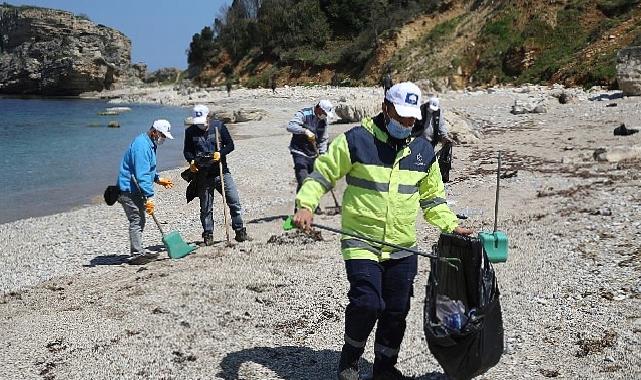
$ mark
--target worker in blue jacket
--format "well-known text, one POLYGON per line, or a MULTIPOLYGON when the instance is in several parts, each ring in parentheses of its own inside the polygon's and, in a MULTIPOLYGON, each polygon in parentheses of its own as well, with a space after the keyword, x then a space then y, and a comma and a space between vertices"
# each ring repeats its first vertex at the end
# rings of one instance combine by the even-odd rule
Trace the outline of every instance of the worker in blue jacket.
MULTIPOLYGON (((289 149, 292 155, 294 166, 295 176, 297 183, 296 192, 299 191, 304 181, 313 171, 316 158, 327 151, 329 138, 328 127, 328 118, 335 117, 335 112, 332 103, 328 100, 321 100, 313 107, 306 107, 297 112, 289 122, 286 130, 292 134, 289 149)), ((320 212, 320 207, 315 211, 320 212)))
POLYGON ((118 178, 118 186, 120 190, 118 201, 122 205, 129 222, 130 252, 129 264, 142 264, 156 259, 159 253, 146 251, 142 244, 142 234, 145 224, 145 211, 150 215, 154 213, 155 207, 153 198, 154 194, 154 182, 166 188, 170 188, 174 185, 170 179, 159 177, 156 171, 156 150, 158 145, 162 145, 166 139, 174 139, 170 132, 171 126, 168 120, 159 119, 154 121, 151 127, 148 131, 137 136, 126 151, 121 161, 118 178))
POLYGON ((213 213, 213 201, 214 189, 222 195, 221 173, 224 179, 226 202, 230 211, 232 228, 235 232, 235 240, 239 242, 250 240, 242 219, 242 208, 237 188, 228 167, 226 158, 234 149, 234 142, 229 132, 223 123, 218 120, 210 120, 208 107, 204 105, 195 105, 192 112, 192 124, 185 132, 183 155, 190 165, 190 171, 195 174, 198 185, 197 193, 200 200, 200 217, 203 228, 203 235, 204 244, 208 246, 214 244, 213 233, 214 228, 213 213), (216 133, 219 133, 220 151, 216 146, 216 133), (222 173, 219 171, 222 162, 222 173))

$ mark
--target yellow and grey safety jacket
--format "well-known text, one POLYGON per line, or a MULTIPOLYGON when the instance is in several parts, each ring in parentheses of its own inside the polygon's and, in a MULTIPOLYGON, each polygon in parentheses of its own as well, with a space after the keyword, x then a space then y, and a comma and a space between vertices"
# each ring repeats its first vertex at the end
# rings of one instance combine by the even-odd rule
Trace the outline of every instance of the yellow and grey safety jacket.
MULTIPOLYGON (((316 159, 314 170, 305 181, 296 198, 297 207, 315 210, 323 194, 334 187, 338 179, 346 177, 347 187, 343 195, 342 210, 342 230, 410 248, 416 247, 416 219, 420 207, 423 211, 424 219, 444 232, 452 232, 458 224, 457 219, 446 204, 444 187, 431 143, 421 137, 412 137, 402 143, 390 137, 384 129, 384 116, 380 114, 375 118, 365 118, 360 127, 356 127, 337 137, 330 145, 327 153, 316 159)), ((343 259, 366 259, 380 261, 410 256, 410 252, 373 244, 343 235, 341 242, 343 259)))

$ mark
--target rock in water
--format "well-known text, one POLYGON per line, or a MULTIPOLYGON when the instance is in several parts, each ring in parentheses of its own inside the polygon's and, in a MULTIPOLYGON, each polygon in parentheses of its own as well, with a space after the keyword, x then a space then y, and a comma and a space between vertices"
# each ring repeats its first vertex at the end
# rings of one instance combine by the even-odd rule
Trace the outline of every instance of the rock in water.
POLYGON ((114 88, 126 82, 139 83, 140 79, 136 75, 137 71, 132 67, 130 60, 131 42, 125 35, 118 31, 64 11, 26 6, 17 7, 5 4, 0 6, 0 93, 9 94, 62 95, 74 96, 84 92, 114 88))
POLYGON ((624 95, 629 96, 637 96, 641 95, 641 46, 640 46, 621 49, 617 55, 617 82, 624 95))

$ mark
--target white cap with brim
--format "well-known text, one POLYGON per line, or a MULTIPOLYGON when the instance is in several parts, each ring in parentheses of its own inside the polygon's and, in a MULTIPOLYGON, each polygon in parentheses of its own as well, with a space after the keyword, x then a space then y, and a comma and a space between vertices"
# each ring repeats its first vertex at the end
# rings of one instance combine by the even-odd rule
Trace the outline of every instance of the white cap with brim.
POLYGON ((203 125, 207 124, 207 119, 209 112, 209 111, 208 107, 204 105, 198 104, 193 107, 192 114, 192 123, 195 125, 203 125))
POLYGON ((334 111, 334 108, 332 104, 329 100, 321 100, 318 104, 319 107, 326 113, 328 118, 334 118, 336 115, 334 111))
POLYGON ((412 117, 419 120, 422 118, 420 109, 421 99, 421 90, 414 83, 408 82, 403 82, 395 85, 390 88, 385 95, 385 99, 393 104, 395 109, 399 116, 404 117, 412 117))
POLYGON ((174 139, 170 132, 171 126, 169 120, 160 119, 159 120, 155 120, 152 125, 152 128, 162 133, 166 138, 170 139, 174 139))

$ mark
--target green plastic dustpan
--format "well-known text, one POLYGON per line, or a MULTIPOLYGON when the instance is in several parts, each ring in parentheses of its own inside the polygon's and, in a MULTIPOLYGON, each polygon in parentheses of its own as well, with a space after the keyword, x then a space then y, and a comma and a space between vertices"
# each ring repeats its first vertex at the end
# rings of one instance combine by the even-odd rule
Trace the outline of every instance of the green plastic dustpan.
POLYGON ((498 160, 497 181, 495 203, 494 228, 493 232, 479 232, 479 238, 487 255, 489 261, 493 263, 499 263, 506 262, 508 258, 508 238, 506 233, 501 231, 497 231, 497 221, 499 198, 499 188, 501 164, 501 154, 499 151, 498 156, 498 160))
POLYGON ((197 248, 186 243, 181 236, 177 231, 172 231, 165 235, 164 235, 162 240, 164 244, 168 251, 168 256, 173 259, 178 259, 182 258, 186 256, 197 248))

